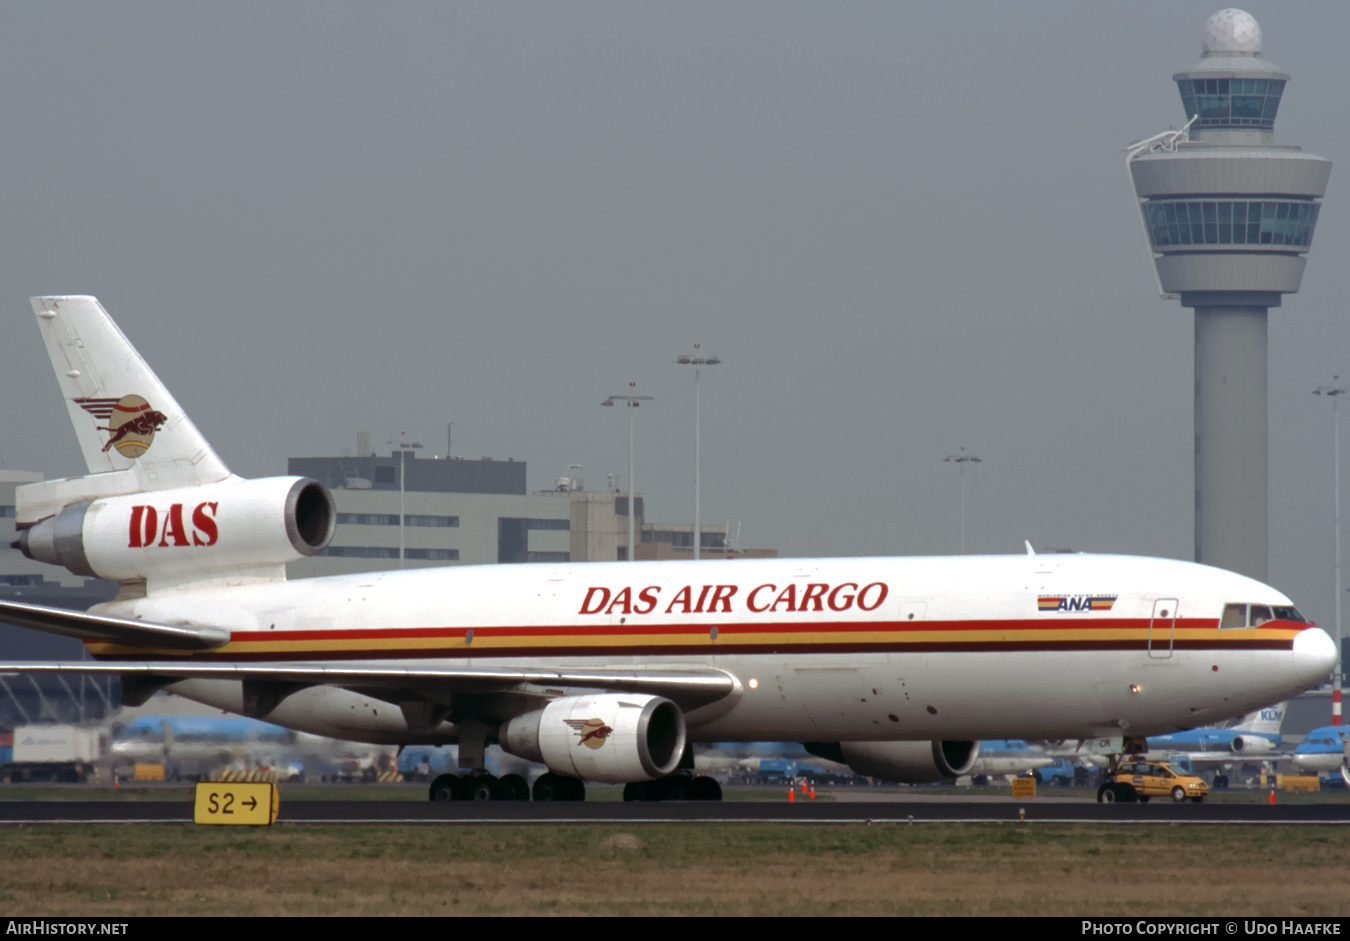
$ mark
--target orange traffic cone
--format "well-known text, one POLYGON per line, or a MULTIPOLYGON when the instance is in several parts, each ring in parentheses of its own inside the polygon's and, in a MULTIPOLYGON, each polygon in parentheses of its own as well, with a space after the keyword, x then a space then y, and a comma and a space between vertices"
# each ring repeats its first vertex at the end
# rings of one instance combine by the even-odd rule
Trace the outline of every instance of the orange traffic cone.
POLYGON ((795 788, 789 787, 789 803, 795 803, 795 788))
POLYGON ((816 799, 816 795, 814 786, 812 785, 810 789, 810 800, 814 801, 816 799))
POLYGON ((1269 797, 1269 805, 1276 805, 1275 791, 1272 786, 1269 797))

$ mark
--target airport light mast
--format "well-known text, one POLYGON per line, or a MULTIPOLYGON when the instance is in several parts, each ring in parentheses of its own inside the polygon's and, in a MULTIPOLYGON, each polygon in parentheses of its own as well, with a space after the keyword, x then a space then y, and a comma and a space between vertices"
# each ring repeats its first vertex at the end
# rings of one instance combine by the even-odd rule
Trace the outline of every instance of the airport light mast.
POLYGON ((722 362, 718 356, 700 356, 700 344, 694 344, 694 355, 681 354, 674 362, 681 365, 695 365, 695 453, 694 488, 693 559, 698 561, 701 556, 701 533, 700 510, 701 499, 700 486, 701 444, 700 423, 700 379, 701 367, 717 365, 722 362))
MULTIPOLYGON (((1335 636, 1336 660, 1332 675, 1333 681, 1332 725, 1342 725, 1342 587, 1340 507, 1339 440, 1338 397, 1346 393, 1346 389, 1334 384, 1329 386, 1318 386, 1311 394, 1330 397, 1333 408, 1333 470, 1334 538, 1335 636)), ((1339 375, 1333 377, 1334 383, 1339 381, 1339 375)))
POLYGON ((964 555, 965 530, 964 468, 966 463, 982 463, 981 459, 977 456, 965 453, 965 447, 960 447, 958 454, 946 456, 943 460, 948 463, 955 463, 958 467, 960 498, 959 497, 960 513, 959 554, 964 555))
POLYGON ((1241 10, 1225 9, 1208 18, 1202 33, 1202 58, 1174 76, 1185 108, 1186 127, 1135 144, 1126 157, 1162 295, 1195 310, 1195 560, 1268 581, 1267 311, 1299 288, 1331 165, 1329 160, 1274 141, 1274 121, 1289 75, 1261 55, 1262 33, 1254 18, 1241 10))
POLYGON ((610 407, 621 401, 628 410, 629 426, 628 505, 628 536, 627 561, 636 561, 635 530, 634 447, 634 426, 632 409, 639 407, 642 401, 653 401, 653 397, 632 394, 635 390, 636 382, 629 382, 629 395, 612 395, 602 402, 601 406, 610 407))

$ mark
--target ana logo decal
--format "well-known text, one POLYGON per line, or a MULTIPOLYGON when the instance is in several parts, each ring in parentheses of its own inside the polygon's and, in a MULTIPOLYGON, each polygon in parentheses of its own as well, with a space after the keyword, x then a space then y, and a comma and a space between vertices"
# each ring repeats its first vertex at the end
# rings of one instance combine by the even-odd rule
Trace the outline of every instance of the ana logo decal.
POLYGON ((105 453, 112 446, 124 457, 134 459, 140 457, 152 444, 156 430, 166 423, 168 419, 163 413, 153 409, 143 397, 134 394, 124 396, 119 399, 105 398, 82 398, 73 400, 97 419, 109 422, 107 426, 98 425, 98 430, 109 431, 109 439, 102 448, 105 453))
POLYGON ((600 749, 614 730, 598 718, 588 720, 570 719, 563 721, 579 735, 579 743, 593 749, 600 749))
POLYGON ((1107 611, 1111 610, 1118 596, 1114 595, 1093 596, 1081 595, 1072 596, 1038 596, 1038 612, 1068 612, 1107 611))

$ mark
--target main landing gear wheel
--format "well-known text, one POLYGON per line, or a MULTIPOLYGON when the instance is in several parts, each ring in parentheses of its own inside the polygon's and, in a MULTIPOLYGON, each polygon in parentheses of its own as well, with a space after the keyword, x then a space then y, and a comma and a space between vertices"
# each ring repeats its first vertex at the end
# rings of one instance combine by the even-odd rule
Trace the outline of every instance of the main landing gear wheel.
POLYGON ((659 795, 657 799, 669 801, 686 801, 692 799, 693 782, 691 778, 681 775, 671 775, 652 783, 658 790, 659 795))
POLYGON ((1132 802, 1138 799, 1137 795, 1133 787, 1129 785, 1110 783, 1106 783, 1100 786, 1097 799, 1099 803, 1132 802))
POLYGON ((499 779, 499 784, 509 796, 500 799, 518 801, 530 801, 530 788, 527 780, 519 774, 506 774, 499 779))
POLYGON ((436 777, 431 784, 429 790, 429 800, 434 801, 448 801, 454 799, 454 788, 460 779, 454 774, 443 774, 436 777))
POLYGON ((507 775, 500 779, 488 774, 468 775, 461 777, 449 773, 436 776, 429 788, 429 799, 433 801, 508 801, 529 799, 529 788, 527 782, 518 775, 507 775))
POLYGON ((500 786, 499 780, 491 774, 475 775, 471 780, 470 795, 469 799, 475 801, 508 800, 508 792, 500 786))
POLYGON ((693 792, 693 799, 704 801, 722 801, 722 790, 718 781, 708 776, 700 776, 694 779, 693 792))
POLYGON ((538 801, 585 801, 585 789, 584 782, 577 778, 573 778, 548 772, 537 779, 533 787, 533 800, 538 801))

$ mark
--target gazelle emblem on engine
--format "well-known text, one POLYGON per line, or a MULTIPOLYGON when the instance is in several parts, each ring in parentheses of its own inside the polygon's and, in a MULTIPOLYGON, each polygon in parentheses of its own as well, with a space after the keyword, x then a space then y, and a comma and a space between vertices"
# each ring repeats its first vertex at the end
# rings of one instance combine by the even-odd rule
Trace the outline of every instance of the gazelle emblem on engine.
POLYGON ((579 737, 579 743, 593 749, 599 749, 604 745, 609 735, 613 732, 612 728, 604 723, 602 719, 594 718, 589 720, 569 719, 563 721, 577 733, 579 737))
POLYGON ((99 430, 109 431, 109 438, 102 450, 106 452, 112 446, 124 457, 134 459, 142 455, 152 444, 156 430, 167 422, 167 416, 151 407, 143 397, 132 394, 123 396, 119 399, 105 398, 80 398, 73 400, 97 419, 109 421, 108 426, 97 426, 99 430))

